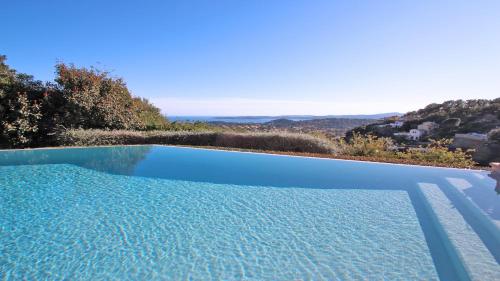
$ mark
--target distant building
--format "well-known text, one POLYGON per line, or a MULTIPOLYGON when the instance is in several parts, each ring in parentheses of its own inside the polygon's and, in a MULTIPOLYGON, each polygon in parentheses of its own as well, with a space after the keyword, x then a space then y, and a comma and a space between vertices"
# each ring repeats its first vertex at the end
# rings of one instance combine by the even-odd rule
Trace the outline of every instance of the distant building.
POLYGON ((414 140, 419 140, 421 136, 423 136, 425 134, 423 130, 417 129, 411 129, 409 132, 409 139, 414 140))
POLYGON ((433 122, 426 121, 428 122, 424 122, 417 126, 417 129, 423 131, 427 134, 431 131, 439 127, 440 126, 437 123, 433 122))
POLYGON ((413 140, 415 141, 420 139, 425 133, 424 131, 416 129, 412 129, 408 132, 402 132, 394 133, 393 135, 397 137, 402 137, 409 140, 413 140))
POLYGON ((487 135, 486 134, 474 133, 467 133, 463 134, 455 134, 455 136, 453 140, 452 146, 456 148, 468 149, 472 149, 476 148, 485 143, 488 139, 487 135))
POLYGON ((380 127, 385 127, 390 126, 392 128, 399 128, 403 126, 404 124, 404 122, 402 121, 396 121, 391 123, 385 124, 381 124, 377 126, 380 127))
MULTIPOLYGON (((399 137, 403 137, 409 140, 413 140, 415 141, 420 140, 423 136, 427 135, 433 130, 439 127, 438 123, 432 122, 424 122, 419 125, 418 125, 416 129, 412 129, 408 132, 402 132, 394 133, 394 136, 399 137)), ((390 124, 392 128, 393 127, 401 127, 404 125, 404 121, 399 120, 395 122, 390 124)))

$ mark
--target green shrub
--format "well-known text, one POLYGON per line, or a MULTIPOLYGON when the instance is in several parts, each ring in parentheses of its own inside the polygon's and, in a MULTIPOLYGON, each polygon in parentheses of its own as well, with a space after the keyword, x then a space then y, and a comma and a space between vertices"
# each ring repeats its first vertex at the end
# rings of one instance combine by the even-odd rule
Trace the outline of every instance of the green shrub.
POLYGON ((364 135, 357 133, 353 133, 351 138, 348 140, 342 139, 338 140, 339 154, 343 155, 354 156, 390 156, 394 155, 395 146, 391 138, 379 137, 371 135, 364 135))
POLYGON ((275 133, 271 132, 269 133, 218 133, 214 146, 225 147, 231 147, 248 149, 252 149, 272 151, 285 151, 311 153, 334 153, 334 148, 333 143, 326 139, 306 134, 290 133, 275 133))
POLYGON ((204 146, 226 147, 272 151, 284 151, 314 153, 330 153, 334 152, 332 143, 328 140, 304 134, 280 133, 232 133, 205 131, 137 131, 115 130, 111 131, 105 130, 68 130, 59 135, 58 139, 59 145, 82 146, 107 145, 134 144, 162 144, 181 145, 204 146))
POLYGON ((459 149, 450 151, 449 146, 452 141, 448 139, 436 140, 432 140, 426 147, 410 148, 405 151, 398 152, 391 139, 387 138, 381 138, 371 135, 362 135, 355 132, 348 141, 341 139, 338 142, 338 152, 340 157, 371 157, 375 160, 380 161, 397 162, 441 166, 445 165, 448 166, 464 168, 470 168, 476 164, 472 159, 470 154, 459 149))
POLYGON ((404 159, 414 160, 423 162, 431 164, 446 164, 451 166, 456 167, 470 168, 476 164, 472 159, 471 155, 459 149, 452 151, 448 148, 451 143, 451 139, 443 139, 441 140, 431 140, 431 143, 425 147, 415 148, 411 148, 404 152, 398 152, 397 157, 404 159))
POLYGON ((30 102, 27 97, 26 93, 18 93, 17 99, 9 101, 9 105, 7 110, 9 113, 0 123, 1 132, 9 147, 26 147, 31 145, 35 135, 38 131, 38 122, 41 118, 40 107, 37 103, 30 102))
POLYGON ((134 110, 134 103, 131 95, 122 79, 116 79, 109 77, 108 73, 94 69, 78 68, 72 65, 58 64, 56 67, 57 76, 55 80, 58 84, 61 90, 58 94, 63 101, 64 111, 63 125, 68 128, 80 128, 127 129, 138 128, 142 126, 139 119, 134 110))

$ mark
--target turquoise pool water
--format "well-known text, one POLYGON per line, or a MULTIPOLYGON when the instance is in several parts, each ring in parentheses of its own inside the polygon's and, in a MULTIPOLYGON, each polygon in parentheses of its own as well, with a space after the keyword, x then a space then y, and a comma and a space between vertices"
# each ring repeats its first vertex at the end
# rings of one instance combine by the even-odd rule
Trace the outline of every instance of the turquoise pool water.
POLYGON ((500 280, 500 198, 495 191, 496 181, 485 171, 474 171, 255 154, 160 146, 123 146, 116 147, 33 150, 0 152, 0 280, 358 280, 500 280))

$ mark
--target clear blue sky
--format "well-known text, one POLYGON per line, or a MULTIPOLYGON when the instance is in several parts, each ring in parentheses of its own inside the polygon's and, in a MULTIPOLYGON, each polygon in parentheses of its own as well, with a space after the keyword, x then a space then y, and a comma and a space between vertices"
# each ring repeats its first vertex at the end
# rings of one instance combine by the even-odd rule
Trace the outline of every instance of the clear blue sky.
POLYGON ((124 78, 134 95, 148 97, 169 115, 268 115, 291 114, 356 114, 414 110, 433 102, 441 102, 448 99, 495 98, 500 96, 500 1, 469 0, 367 1, 274 1, 270 0, 256 1, 87 1, 15 1, 2 2, 2 33, 0 39, 0 52, 8 56, 8 64, 41 80, 53 80, 54 64, 59 60, 81 66, 97 66, 124 78))

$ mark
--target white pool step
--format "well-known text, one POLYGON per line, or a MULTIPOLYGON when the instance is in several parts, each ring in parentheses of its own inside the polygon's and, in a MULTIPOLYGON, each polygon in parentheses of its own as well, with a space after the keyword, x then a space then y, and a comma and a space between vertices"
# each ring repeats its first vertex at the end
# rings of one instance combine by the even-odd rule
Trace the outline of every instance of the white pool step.
POLYGON ((419 187, 422 193, 430 205, 436 217, 443 228, 454 247, 466 270, 472 280, 500 280, 500 267, 495 258, 491 253, 478 235, 461 214, 454 205, 437 184, 431 183, 418 183, 419 187))

